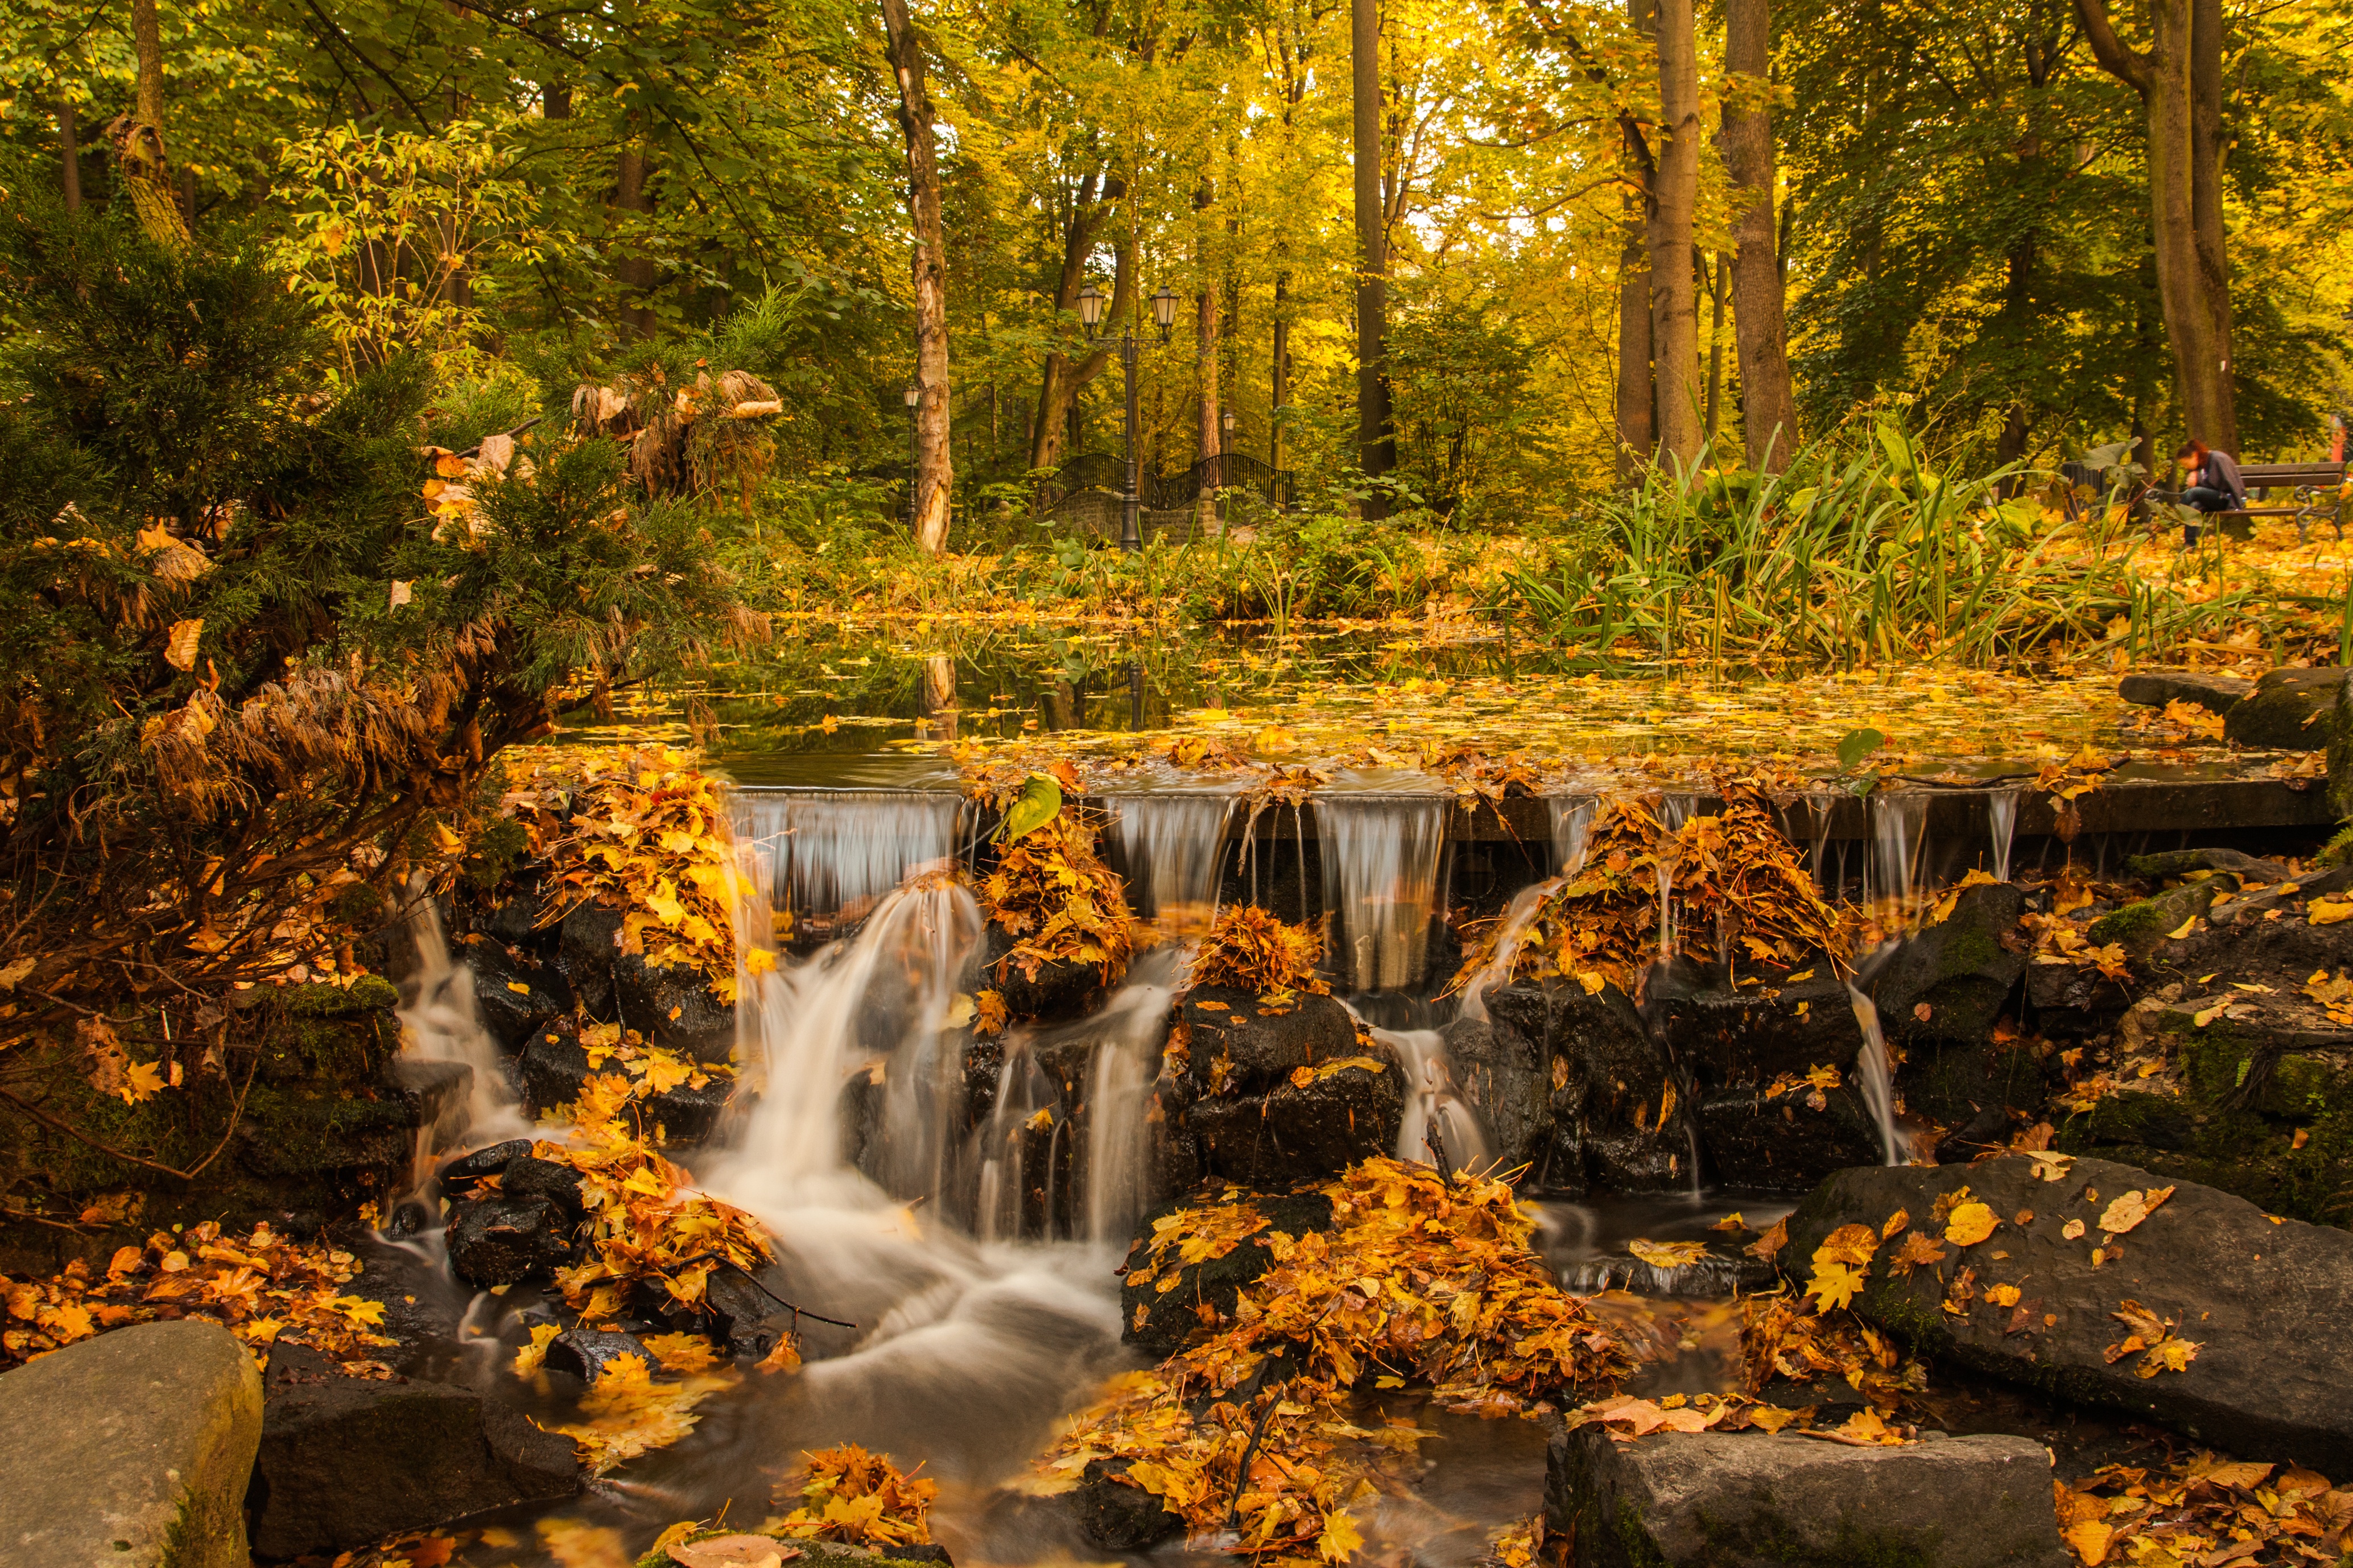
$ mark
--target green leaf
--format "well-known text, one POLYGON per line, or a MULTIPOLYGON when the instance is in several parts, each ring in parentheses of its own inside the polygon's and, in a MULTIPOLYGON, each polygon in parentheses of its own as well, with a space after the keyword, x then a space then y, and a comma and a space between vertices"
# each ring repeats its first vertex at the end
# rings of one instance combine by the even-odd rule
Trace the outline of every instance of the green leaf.
POLYGON ((1887 736, 1874 728, 1863 727, 1847 732, 1837 743, 1836 752, 1842 768, 1852 769, 1871 753, 1886 743, 1887 736))
POLYGON ((1012 844, 1052 820, 1059 813, 1063 800, 1060 784, 1052 777, 1039 773, 1030 773, 1026 781, 1021 793, 1008 810, 997 837, 997 843, 1012 844))

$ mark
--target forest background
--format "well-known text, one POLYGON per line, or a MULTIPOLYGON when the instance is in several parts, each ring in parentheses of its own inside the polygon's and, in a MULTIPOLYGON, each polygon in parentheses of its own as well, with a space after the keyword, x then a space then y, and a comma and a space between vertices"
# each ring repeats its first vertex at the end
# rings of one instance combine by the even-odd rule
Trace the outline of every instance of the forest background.
MULTIPOLYGON (((550 388, 610 376, 671 346, 765 376, 783 405, 763 510, 782 518, 895 517, 906 504, 916 371, 908 105, 892 64, 913 64, 934 118, 946 336, 934 426, 953 458, 955 544, 1004 543, 1038 471, 1120 446, 1119 362, 1079 323, 1082 289, 1103 287, 1113 322, 1141 321, 1141 461, 1167 473, 1224 448, 1299 472, 1303 491, 1358 483, 1358 232, 1352 214, 1351 12, 1336 0, 955 0, 914 12, 822 0, 659 0, 569 7, 492 0, 187 0, 158 5, 12 0, 0 65, 0 186, 93 206, 126 192, 125 127, 142 122, 137 18, 149 15, 167 195, 199 235, 264 255, 330 326, 347 376, 408 348, 430 356, 448 422, 488 431, 522 421, 550 388), (1166 288, 1178 304, 1166 342, 1153 330, 1148 296, 1166 288)), ((1589 7, 1544 0, 1393 0, 1377 9, 1378 195, 1398 504, 1460 531, 1506 531, 1563 524, 1670 429, 1669 385, 1721 461, 1746 462, 1757 397, 1736 340, 1764 298, 1735 287, 1736 228, 1768 247, 1804 438, 1889 407, 1978 460, 2052 462, 2129 436, 2156 447, 2211 419, 2169 355, 2160 184, 2189 183, 2150 162, 2166 56, 2196 57, 2200 220, 2222 237, 2230 443, 2251 459, 2318 455, 2346 390, 2353 285, 2353 8, 2337 0, 2164 0, 2109 16, 2102 0, 1785 0, 1769 16, 1769 72, 1755 72, 1758 5, 1589 7), (1630 395, 1621 369, 1641 374, 1630 299, 1662 293, 1654 202, 1664 160, 1694 156, 1688 370, 1630 395), (1741 170, 1725 115, 1768 118, 1765 174, 1741 170), (1678 74, 1688 73, 1697 139, 1670 132, 1678 74), (1727 70, 1726 31, 1746 22, 1750 70, 1727 70)))

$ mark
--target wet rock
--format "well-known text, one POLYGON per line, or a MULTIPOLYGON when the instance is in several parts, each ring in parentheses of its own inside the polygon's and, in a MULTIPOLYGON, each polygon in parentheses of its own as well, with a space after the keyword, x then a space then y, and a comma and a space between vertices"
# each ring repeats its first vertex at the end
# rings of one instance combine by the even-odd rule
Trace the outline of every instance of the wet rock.
POLYGON ((1876 1121, 1850 1073, 1837 1089, 1821 1091, 1821 1107, 1812 1104, 1813 1090, 1786 1091, 1768 1100, 1755 1085, 1721 1090, 1702 1100, 1697 1110, 1698 1125, 1712 1179, 1726 1185, 1767 1191, 1803 1191, 1830 1173, 1849 1165, 1876 1163, 1883 1155, 1876 1121))
POLYGON ((1302 994, 1286 1004, 1271 1006, 1249 991, 1202 985, 1187 993, 1180 1011, 1180 1021, 1188 1028, 1191 1074, 1201 1088, 1233 1096, 1261 1095, 1288 1079, 1296 1068, 1358 1055, 1355 1025, 1341 1004, 1328 995, 1302 994), (1218 1065, 1222 1059, 1229 1065, 1221 1077, 1218 1065))
POLYGON ((533 1144, 531 1139, 516 1139, 497 1143, 454 1157, 440 1167, 437 1178, 445 1194, 453 1195, 470 1192, 485 1178, 502 1174, 510 1163, 520 1157, 530 1157, 533 1144))
POLYGON ((2222 714, 2255 690, 2254 682, 2205 672, 2186 670, 2147 670, 2127 675, 2119 682, 2118 694, 2123 700, 2135 704, 2161 707, 2177 700, 2189 702, 2222 714))
POLYGON ((1075 1018, 1093 1009, 1107 992, 1100 963, 1072 960, 1047 962, 1036 966, 1034 976, 1022 965, 1007 959, 1017 940, 992 922, 987 931, 982 961, 987 968, 984 984, 999 991, 1010 1017, 1057 1020, 1075 1018))
POLYGON ((1069 1504, 1086 1540, 1107 1552, 1142 1552, 1183 1531, 1184 1520, 1165 1508, 1160 1498, 1124 1479, 1128 1461, 1091 1460, 1083 1471, 1080 1486, 1070 1496, 1069 1504))
POLYGON ((1773 971, 1762 971, 1761 983, 1728 985, 1720 965, 1704 966, 1680 956, 1652 969, 1643 983, 1643 1013, 1666 1040, 1676 1060, 1690 1066, 1698 1080, 1706 1085, 1766 1085, 1783 1074, 1802 1075, 1820 1064, 1845 1067, 1852 1063, 1862 1042, 1847 986, 1840 969, 1827 958, 1795 966, 1775 980, 1773 971))
POLYGON ((515 1199, 495 1196, 464 1201, 454 1206, 446 1235, 451 1268, 462 1279, 482 1289, 512 1284, 544 1275, 571 1261, 574 1251, 574 1224, 556 1205, 543 1198, 515 1199))
POLYGON ((1612 985, 1588 995, 1580 984, 1544 985, 1525 982, 1493 991, 1486 1000, 1493 1029, 1521 1042, 1506 1047, 1523 1060, 1543 1062, 1551 1085, 1552 1130, 1549 1144, 1525 1156, 1534 1163, 1530 1179, 1545 1187, 1577 1194, 1594 1189, 1620 1192, 1669 1190, 1689 1183, 1692 1141, 1689 1098, 1678 1089, 1678 1109, 1670 1117, 1660 1117, 1670 1079, 1667 1055, 1626 995, 1612 985))
POLYGON ((455 954, 471 972, 478 1013, 487 1029, 510 1052, 519 1049, 533 1031, 547 1020, 571 1011, 574 1000, 572 988, 558 968, 519 948, 512 951, 500 942, 476 933, 480 940, 470 940, 459 946, 455 954))
POLYGON ((2288 1219, 2276 1224, 2253 1204, 2196 1183, 2166 1184, 2138 1167, 2080 1158, 2058 1183, 2038 1179, 2031 1160, 2012 1155, 1959 1168, 1851 1169, 1831 1177, 1792 1214, 1783 1265, 1800 1273, 1829 1231, 1849 1223, 1878 1226, 1901 1208, 1921 1227, 1937 1198, 1966 1184, 2003 1222, 1989 1239, 1900 1278, 1875 1265, 1854 1310, 1913 1343, 1965 1369, 2016 1382, 2077 1404, 2105 1406, 2172 1426, 2200 1445, 2294 1460, 2329 1474, 2353 1467, 2353 1408, 2342 1396, 2353 1374, 2353 1346, 2341 1332, 2343 1301, 2353 1288, 2353 1234, 2288 1219), (2184 1369, 2141 1376, 2139 1351, 2111 1352, 2132 1331, 2116 1316, 2128 1300, 2174 1325, 2174 1335, 2199 1347, 2184 1369), (2171 1184, 2172 1197, 2129 1232, 2106 1240, 2099 1222, 2123 1194, 2171 1184), (1945 1310, 1948 1288, 1961 1268, 1972 1269, 1974 1291, 1958 1312, 1945 1310), (1989 1302, 1989 1288, 2014 1283, 2023 1297, 2013 1308, 1989 1302), (2086 1230, 2070 1240, 2063 1228, 2080 1219, 2086 1230))
POLYGON ((544 1363, 550 1371, 570 1373, 593 1385, 613 1363, 624 1356, 634 1356, 648 1369, 655 1368, 656 1361, 634 1334, 575 1327, 555 1337, 547 1346, 544 1363))
MULTIPOLYGON (((587 1055, 574 1037, 561 1031, 544 1030, 536 1033, 523 1048, 519 1063, 524 1097, 535 1114, 542 1115, 576 1100, 592 1070, 587 1055)), ((682 1082, 645 1101, 649 1121, 671 1145, 691 1146, 707 1140, 717 1128, 734 1082, 731 1076, 712 1075, 699 1088, 682 1082)))
POLYGON ((1989 1037, 2027 969, 2029 944, 2021 939, 2018 927, 2025 908, 2022 891, 2011 884, 1981 884, 1960 889, 1949 916, 1926 925, 1900 945, 1860 984, 1875 1005, 1883 1028, 1890 1039, 1974 1043, 1989 1037))
MULTIPOLYGON (((1462 1100, 1476 1117, 1492 1152, 1505 1169, 1541 1163, 1548 1151, 1555 1126, 1552 1076, 1540 1043, 1483 1017, 1461 1016, 1441 1030, 1453 1080, 1462 1100)), ((1409 1095, 1418 1090, 1409 1084, 1409 1095)))
POLYGON ((259 1557, 329 1556, 406 1531, 427 1529, 489 1509, 569 1497, 579 1484, 576 1451, 571 1440, 542 1430, 517 1411, 464 1387, 399 1380, 386 1381, 345 1377, 329 1359, 303 1346, 274 1346, 267 1381, 259 1450, 248 1502, 253 1517, 253 1551, 259 1557))
POLYGON ((1900 1447, 1852 1447, 1785 1434, 1660 1432, 1620 1444, 1592 1426, 1564 1431, 1556 1416, 1549 1447, 1546 1506, 1547 1535, 1574 1538, 1569 1561, 1582 1568, 1775 1568, 1796 1562, 1834 1568, 1900 1563, 1911 1568, 2065 1568, 2072 1559, 2059 1539, 2047 1449, 2031 1439, 2006 1436, 1940 1436, 1900 1447))
POLYGON ((512 1158, 502 1170, 500 1189, 501 1195, 513 1200, 543 1199, 555 1207, 575 1226, 586 1217, 581 1173, 569 1165, 535 1157, 527 1152, 512 1158))
POLYGON ((2244 882, 2270 884, 2289 879, 2289 869, 2282 864, 2228 848, 2210 847, 2163 852, 2128 858, 2121 868, 2126 876, 2153 882, 2186 878, 2198 871, 2231 873, 2244 882))
POLYGON ((1286 1079, 1261 1096, 1207 1096, 1195 1102, 1187 1116, 1206 1173, 1253 1188, 1276 1189, 1331 1176, 1364 1158, 1388 1152, 1395 1144, 1402 1115, 1404 1081, 1397 1063, 1383 1057, 1376 1068, 1355 1065, 1318 1074, 1303 1085, 1286 1079))
POLYGON ((2185 883, 2150 898, 2126 904, 2094 921, 2084 932, 2086 941, 2095 945, 2120 944, 2135 958, 2146 958, 2187 923, 2206 914, 2219 894, 2237 890, 2236 878, 2219 876, 2185 883))
POLYGON ((75 1568, 101 1563, 137 1568, 244 1568, 249 1560, 243 1505, 262 1425, 262 1387, 254 1359, 228 1331, 214 1324, 189 1321, 136 1325, 85 1340, 0 1376, 0 1428, 10 1435, 0 1454, 0 1558, 11 1563, 75 1568))
POLYGON ((473 1069, 465 1063, 396 1056, 386 1064, 385 1074, 392 1084, 416 1105, 420 1128, 431 1131, 434 1142, 461 1136, 467 1122, 473 1081, 473 1069))
POLYGON ((615 970, 621 954, 619 939, 625 912, 591 902, 573 910, 559 925, 554 963, 590 1017, 610 1020, 616 994, 615 970))
POLYGON ((656 1043, 702 1063, 725 1062, 735 1046, 734 1007, 719 1000, 701 969, 682 965, 649 966, 639 954, 619 954, 614 965, 617 1020, 656 1043))
POLYGON ((2306 751, 2327 749, 2334 736, 2337 696, 2346 672, 2334 667, 2301 669, 2274 669, 2258 679, 2255 690, 2229 710, 2224 720, 2224 738, 2233 745, 2251 748, 2306 751))
POLYGON ((674 1330, 705 1334, 733 1357, 755 1361, 764 1360, 789 1331, 792 1314, 734 1268, 722 1266, 710 1276, 699 1305, 666 1304, 662 1316, 674 1330))
POLYGON ((1223 1256, 1181 1266, 1171 1253, 1150 1279, 1141 1277, 1155 1223, 1189 1200, 1181 1199, 1164 1205, 1145 1215, 1128 1256, 1130 1273, 1122 1285, 1122 1339, 1157 1361, 1175 1354, 1195 1331, 1229 1321, 1240 1289, 1259 1279, 1274 1261, 1261 1239, 1281 1232, 1294 1237, 1329 1229, 1334 1215, 1329 1198, 1312 1191, 1288 1194, 1234 1194, 1236 1201, 1250 1203, 1269 1222, 1266 1226, 1223 1256), (1164 1291, 1159 1286, 1171 1279, 1177 1282, 1164 1291))

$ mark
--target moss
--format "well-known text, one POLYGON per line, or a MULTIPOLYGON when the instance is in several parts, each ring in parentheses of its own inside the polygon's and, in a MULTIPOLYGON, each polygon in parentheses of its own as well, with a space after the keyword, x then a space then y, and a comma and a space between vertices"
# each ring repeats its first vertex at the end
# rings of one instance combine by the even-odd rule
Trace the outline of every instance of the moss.
POLYGON ((2338 868, 2353 864, 2353 824, 2339 828, 2316 857, 2316 863, 2332 868, 2338 868))
POLYGON ((2096 1102, 2092 1110, 2071 1120, 2071 1125, 2085 1135, 2090 1144, 2144 1144, 2169 1150, 2188 1147, 2197 1135, 2199 1111, 2181 1100, 2155 1093, 2129 1092, 2107 1096, 2096 1102))
POLYGON ((1639 1510, 1631 1500, 1621 1498, 1619 1502, 1614 1531, 1630 1568, 1669 1568, 1666 1560, 1651 1540, 1639 1510))
POLYGON ((381 976, 370 974, 359 977, 348 987, 322 984, 311 984, 284 987, 278 994, 279 1005, 288 1015, 302 1017, 358 1017, 375 1011, 392 1008, 398 1004, 398 991, 381 976))
POLYGON ((2155 900, 2142 900, 2125 905, 2093 921, 2085 932, 2086 941, 2098 945, 2120 942, 2129 942, 2133 938, 2172 928, 2161 924, 2161 913, 2155 900))

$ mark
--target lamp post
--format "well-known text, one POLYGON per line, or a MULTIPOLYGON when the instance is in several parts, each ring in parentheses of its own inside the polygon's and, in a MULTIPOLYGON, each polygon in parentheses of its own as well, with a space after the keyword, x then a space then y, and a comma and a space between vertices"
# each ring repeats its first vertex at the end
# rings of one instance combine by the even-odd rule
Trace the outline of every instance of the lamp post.
MULTIPOLYGON (((1124 552, 1138 552, 1142 548, 1139 514, 1140 496, 1136 457, 1137 393, 1135 375, 1139 348, 1131 328, 1123 325, 1119 347, 1124 384, 1124 479, 1121 546, 1124 552)), ((1090 281, 1077 298, 1081 318, 1090 338, 1097 336, 1101 327, 1107 299, 1098 286, 1090 281)), ((1168 341, 1176 302, 1174 293, 1165 284, 1153 297, 1154 314, 1162 344, 1168 341)))
POLYGON ((910 382, 903 390, 903 402, 909 412, 911 423, 911 471, 905 518, 911 535, 914 526, 917 504, 917 489, 920 482, 921 447, 920 420, 915 416, 923 395, 920 382, 910 382))
POLYGON ((1220 446, 1218 479, 1220 488, 1230 482, 1225 472, 1224 458, 1234 451, 1234 441, 1238 420, 1236 414, 1230 407, 1222 411, 1220 422, 1224 438, 1220 446))

